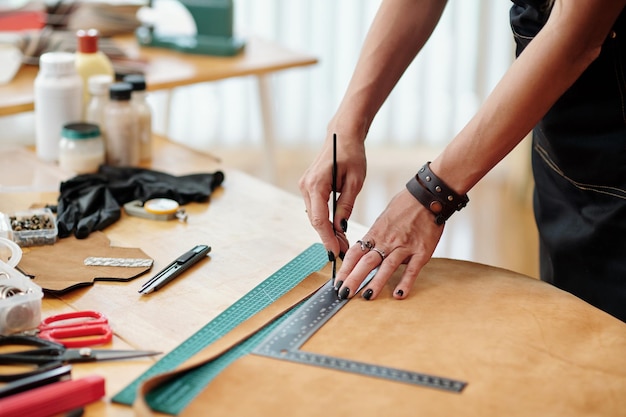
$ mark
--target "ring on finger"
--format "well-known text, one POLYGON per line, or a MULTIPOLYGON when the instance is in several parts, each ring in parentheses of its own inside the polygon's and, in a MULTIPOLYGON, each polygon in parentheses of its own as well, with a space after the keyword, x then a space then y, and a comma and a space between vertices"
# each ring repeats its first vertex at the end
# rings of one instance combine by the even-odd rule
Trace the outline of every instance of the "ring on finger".
POLYGON ((379 254, 381 258, 381 262, 384 261, 384 260, 386 257, 385 251, 377 248, 376 247, 372 247, 371 250, 374 251, 379 254))
POLYGON ((359 240, 357 242, 360 246, 361 250, 364 251, 367 249, 368 251, 373 249, 375 245, 368 240, 365 241, 359 240))

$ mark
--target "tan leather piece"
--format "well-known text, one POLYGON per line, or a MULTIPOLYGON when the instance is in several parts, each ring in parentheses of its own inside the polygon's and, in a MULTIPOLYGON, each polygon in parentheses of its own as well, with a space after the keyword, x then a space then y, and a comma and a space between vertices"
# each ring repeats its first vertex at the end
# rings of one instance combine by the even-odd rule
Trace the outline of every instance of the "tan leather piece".
POLYGON ((617 416, 626 414, 626 324, 594 308, 577 298, 542 282, 508 271, 474 263, 433 258, 421 273, 409 297, 402 301, 391 299, 391 288, 399 278, 398 272, 375 301, 366 301, 359 297, 351 301, 303 346, 304 350, 467 381, 469 386, 460 394, 391 382, 251 355, 239 359, 218 376, 183 412, 181 416, 222 415, 304 416, 335 415, 381 416, 385 413, 395 416, 436 415, 489 416, 515 415, 541 416, 617 416))
POLYGON ((152 412, 145 401, 145 395, 154 388, 179 374, 203 364, 221 355, 237 344, 251 336, 264 326, 280 316, 297 304, 314 293, 330 279, 330 264, 327 264, 324 268, 310 275, 298 285, 263 310, 237 326, 224 336, 183 363, 173 371, 158 375, 144 382, 140 387, 134 406, 136 414, 140 416, 152 416, 152 412))
POLYGON ((86 257, 130 258, 151 259, 144 251, 138 248, 119 247, 113 246, 107 236, 103 232, 97 231, 92 233, 86 239, 77 239, 73 236, 59 239, 52 245, 35 246, 25 249, 23 256, 18 266, 25 273, 34 277, 34 282, 39 285, 46 291, 53 293, 61 293, 82 287, 92 285, 96 280, 121 281, 129 281, 147 272, 152 267, 123 267, 101 266, 87 266, 83 264, 86 257))

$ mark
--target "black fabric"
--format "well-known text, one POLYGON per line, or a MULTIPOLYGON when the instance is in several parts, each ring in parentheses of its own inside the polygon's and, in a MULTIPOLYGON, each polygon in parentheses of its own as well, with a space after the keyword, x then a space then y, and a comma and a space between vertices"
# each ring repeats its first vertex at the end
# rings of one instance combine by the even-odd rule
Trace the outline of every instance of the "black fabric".
POLYGON ((177 201, 181 206, 190 202, 202 202, 208 200, 213 190, 221 185, 225 175, 220 171, 187 175, 178 177, 165 173, 148 169, 129 167, 117 167, 102 165, 96 174, 79 175, 61 184, 57 207, 57 223, 60 238, 67 237, 73 233, 78 239, 87 237, 91 232, 103 229, 117 221, 121 215, 121 207, 129 201, 138 200, 144 201, 154 198, 167 198, 177 201))
MULTIPOLYGON (((622 12, 604 43, 600 55, 553 106, 533 131, 532 167, 535 180, 534 207, 540 242, 540 278, 568 291, 626 322, 626 111, 624 105, 626 94, 626 14, 622 12)), ((511 23, 519 55, 543 26, 548 17, 548 13, 530 2, 516 1, 511 10, 511 23)))
POLYGON ((547 6, 543 5, 541 1, 534 2, 530 1, 525 2, 520 0, 513 0, 514 5, 511 7, 510 16, 511 27, 516 40, 516 54, 519 55, 537 33, 539 32, 546 22, 549 15, 547 10, 547 6))

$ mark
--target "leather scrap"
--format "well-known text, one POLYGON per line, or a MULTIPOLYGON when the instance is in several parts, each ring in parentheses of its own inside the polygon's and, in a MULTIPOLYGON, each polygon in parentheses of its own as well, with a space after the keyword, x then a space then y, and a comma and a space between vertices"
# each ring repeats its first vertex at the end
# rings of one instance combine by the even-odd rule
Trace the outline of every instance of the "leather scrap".
MULTIPOLYGON (((474 416, 578 416, 623 415, 626 407, 626 324, 549 284, 510 271, 470 262, 434 258, 423 268, 409 297, 401 302, 392 298, 392 288, 400 278, 403 268, 395 273, 383 292, 374 300, 368 301, 356 296, 302 346, 301 350, 467 381, 468 385, 461 394, 399 383, 248 354, 235 361, 216 377, 181 413, 181 417, 202 415, 309 416, 380 416, 451 415, 474 416)), ((289 293, 190 359, 179 368, 180 372, 210 360, 291 306, 298 297, 305 298, 311 287, 318 287, 328 279, 328 274, 318 272, 311 275, 289 293)), ((158 384, 177 375, 175 371, 148 380, 140 389, 134 410, 141 416, 153 416, 143 397, 158 384)))
POLYGON ((33 281, 43 288, 44 292, 60 294, 79 288, 92 285, 96 281, 129 281, 138 277, 150 270, 151 266, 129 268, 125 267, 105 266, 92 266, 84 265, 84 260, 91 256, 117 258, 142 258, 151 259, 144 251, 138 248, 117 247, 111 246, 110 241, 103 232, 93 232, 87 238, 81 239, 71 236, 65 239, 60 239, 52 245, 44 245, 25 248, 23 255, 18 267, 24 274, 33 277, 33 281))

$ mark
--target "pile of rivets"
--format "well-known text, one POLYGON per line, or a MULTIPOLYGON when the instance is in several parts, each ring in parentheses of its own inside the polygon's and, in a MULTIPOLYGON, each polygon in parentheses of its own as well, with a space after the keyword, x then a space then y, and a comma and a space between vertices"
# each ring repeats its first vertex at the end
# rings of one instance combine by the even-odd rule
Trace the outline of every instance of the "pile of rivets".
POLYGON ((34 214, 29 217, 22 217, 10 216, 11 227, 13 231, 26 231, 48 229, 54 229, 54 224, 51 218, 47 215, 38 214, 34 214))
POLYGON ((12 231, 12 238, 14 242, 23 247, 28 246, 37 246, 49 244, 53 244, 56 240, 57 234, 55 219, 53 214, 48 209, 31 212, 15 213, 7 217, 12 231))

